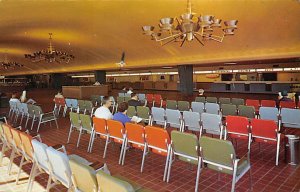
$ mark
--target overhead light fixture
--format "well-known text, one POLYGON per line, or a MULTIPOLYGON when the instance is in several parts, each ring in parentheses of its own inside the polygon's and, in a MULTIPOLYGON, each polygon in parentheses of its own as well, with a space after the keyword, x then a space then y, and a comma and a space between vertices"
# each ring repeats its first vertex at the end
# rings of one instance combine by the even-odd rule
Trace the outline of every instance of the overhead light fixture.
POLYGON ((238 63, 235 62, 227 62, 223 64, 227 65, 234 65, 238 63))
POLYGON ((161 19, 159 24, 159 32, 154 32, 154 26, 142 26, 143 34, 146 35, 151 36, 153 41, 154 40, 161 43, 161 45, 165 45, 171 42, 181 42, 181 47, 187 41, 189 42, 195 39, 204 46, 204 41, 213 40, 218 42, 222 42, 225 36, 230 35, 234 35, 234 30, 237 29, 238 20, 232 20, 224 21, 224 25, 222 27, 222 20, 218 19, 211 15, 201 15, 195 18, 195 13, 192 13, 192 6, 190 0, 187 0, 187 12, 183 14, 179 17, 172 18, 170 17, 161 19), (222 28, 221 35, 214 34, 214 30, 218 28, 222 28), (175 20, 178 24, 173 24, 175 20))
POLYGON ((174 67, 166 66, 161 68, 165 69, 172 69, 174 67))
POLYGON ((7 57, 7 52, 5 52, 4 55, 4 60, 0 62, 1 67, 5 70, 14 69, 19 67, 23 67, 25 65, 21 64, 20 64, 16 62, 9 61, 7 57))
POLYGON ((52 44, 52 33, 49 33, 49 45, 47 49, 48 50, 43 50, 35 52, 32 54, 25 54, 25 58, 27 58, 31 60, 32 62, 36 62, 45 61, 49 63, 55 62, 60 63, 64 62, 65 63, 69 63, 73 58, 74 60, 74 56, 65 52, 60 51, 56 50, 52 44))

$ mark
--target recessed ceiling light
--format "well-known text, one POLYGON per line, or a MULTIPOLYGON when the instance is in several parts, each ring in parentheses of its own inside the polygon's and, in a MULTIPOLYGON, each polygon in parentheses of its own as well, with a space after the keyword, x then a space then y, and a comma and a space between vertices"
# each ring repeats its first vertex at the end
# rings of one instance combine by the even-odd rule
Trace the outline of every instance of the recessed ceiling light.
POLYGON ((227 62, 223 64, 230 65, 234 65, 238 63, 235 62, 227 62))
POLYGON ((161 68, 165 69, 172 69, 174 67, 166 66, 161 68))

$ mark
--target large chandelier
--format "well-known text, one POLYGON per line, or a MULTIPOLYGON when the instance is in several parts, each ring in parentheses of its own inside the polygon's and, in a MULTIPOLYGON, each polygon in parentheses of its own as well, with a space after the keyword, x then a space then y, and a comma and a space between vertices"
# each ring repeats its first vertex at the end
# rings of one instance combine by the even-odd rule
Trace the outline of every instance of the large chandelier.
POLYGON ((161 43, 161 45, 165 45, 171 42, 181 42, 181 47, 187 41, 189 42, 195 39, 201 44, 204 45, 204 41, 213 40, 221 43, 226 35, 234 35, 234 30, 237 29, 237 20, 232 20, 224 21, 224 26, 221 25, 222 20, 218 19, 211 15, 201 15, 195 18, 195 13, 192 13, 191 3, 190 0, 187 0, 187 13, 182 14, 178 19, 178 17, 172 18, 170 17, 161 19, 159 25, 159 32, 154 32, 154 26, 142 26, 143 34, 153 37, 151 39, 161 43), (216 28, 221 28, 220 35, 214 34, 216 28), (174 24, 174 19, 178 23, 174 24))
POLYGON ((19 67, 23 67, 25 65, 21 64, 20 64, 16 62, 9 61, 7 57, 7 53, 5 53, 4 56, 4 60, 2 61, 0 61, 0 64, 1 68, 5 69, 3 70, 14 69, 19 67))
POLYGON ((31 60, 32 62, 36 62, 45 61, 49 63, 55 62, 59 63, 63 62, 68 63, 70 62, 70 60, 74 59, 74 56, 65 52, 60 51, 56 50, 52 44, 52 33, 49 33, 49 45, 47 49, 48 50, 43 50, 35 52, 32 54, 25 54, 25 58, 27 58, 31 60))

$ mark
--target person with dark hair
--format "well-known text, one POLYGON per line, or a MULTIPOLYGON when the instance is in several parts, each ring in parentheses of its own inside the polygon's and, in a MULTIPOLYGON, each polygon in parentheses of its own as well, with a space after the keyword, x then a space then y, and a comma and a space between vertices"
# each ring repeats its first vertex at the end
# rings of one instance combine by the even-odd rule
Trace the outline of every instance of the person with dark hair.
POLYGON ((20 101, 17 97, 17 93, 15 92, 13 92, 12 95, 11 100, 10 98, 9 102, 13 102, 20 103, 20 101))
POLYGON ((131 98, 128 102, 128 105, 131 106, 137 107, 138 106, 143 106, 143 105, 138 99, 138 97, 136 93, 131 93, 131 98))
POLYGON ((118 109, 118 113, 114 114, 113 119, 114 120, 119 121, 123 123, 124 126, 126 124, 124 123, 131 122, 131 118, 126 115, 128 107, 128 103, 127 102, 123 102, 119 104, 118 109))
POLYGON ((279 102, 282 101, 289 101, 293 102, 294 101, 290 98, 288 98, 288 92, 285 90, 281 92, 281 98, 279 95, 279 102))
POLYGON ((102 100, 103 105, 101 107, 97 108, 94 115, 98 118, 102 118, 107 120, 108 119, 112 119, 113 117, 113 116, 109 108, 111 107, 113 102, 111 98, 112 97, 104 96, 102 100))
POLYGON ((57 94, 55 95, 53 101, 55 101, 55 98, 64 98, 64 97, 61 90, 58 90, 57 94))

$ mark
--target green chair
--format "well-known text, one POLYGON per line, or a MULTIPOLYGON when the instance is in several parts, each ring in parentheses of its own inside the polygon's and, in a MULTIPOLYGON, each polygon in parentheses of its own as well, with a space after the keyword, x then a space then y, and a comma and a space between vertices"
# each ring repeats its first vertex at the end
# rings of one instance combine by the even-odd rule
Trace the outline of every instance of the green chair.
POLYGON ((38 121, 37 133, 38 131, 39 133, 40 126, 41 124, 49 122, 51 123, 51 121, 55 121, 55 123, 58 130, 58 124, 56 118, 55 113, 54 111, 46 113, 43 112, 40 106, 34 105, 33 106, 34 116, 32 122, 31 130, 32 130, 34 122, 37 121, 38 121))
POLYGON ((99 102, 99 97, 101 101, 100 95, 91 95, 90 99, 92 102, 94 106, 102 105, 101 104, 101 102, 99 102))
POLYGON ((231 99, 229 98, 224 98, 220 97, 219 99, 219 103, 220 105, 225 104, 231 104, 231 99))
MULTIPOLYGON (((84 131, 85 131, 90 134, 92 135, 92 128, 93 130, 92 120, 90 116, 88 115, 83 114, 79 114, 79 115, 81 126, 79 130, 80 131, 79 134, 77 143, 77 147, 79 147, 79 144, 81 136, 83 132, 84 131)), ((91 144, 92 136, 90 136, 89 144, 88 147, 88 151, 89 151, 91 144)))
POLYGON ((244 105, 244 99, 238 98, 232 98, 231 102, 232 104, 237 106, 242 105, 244 105))
POLYGON ((85 105, 85 101, 83 100, 78 100, 78 106, 77 111, 78 113, 83 112, 84 114, 85 111, 85 107, 86 109, 85 105))
POLYGON ((72 131, 73 133, 73 129, 74 129, 79 131, 81 127, 80 121, 79 114, 74 112, 70 112, 69 114, 70 118, 70 129, 69 131, 67 143, 69 143, 71 135, 72 131))
POLYGON ((238 114, 239 116, 243 116, 248 118, 250 119, 255 118, 255 108, 252 106, 239 105, 238 108, 238 114))
POLYGON ((70 159, 69 162, 72 174, 71 178, 72 180, 73 185, 76 190, 74 191, 87 192, 98 192, 98 185, 96 177, 96 172, 91 166, 80 163, 72 159, 70 159))
POLYGON ((193 134, 189 133, 185 133, 177 131, 172 131, 171 134, 171 149, 169 160, 169 166, 168 171, 167 182, 169 182, 171 169, 172 164, 176 156, 180 160, 197 166, 197 172, 195 190, 197 192, 198 190, 199 179, 201 164, 199 153, 199 142, 197 136, 193 134), (171 158, 173 154, 174 158, 171 158))
POLYGON ((231 192, 235 192, 235 185, 249 170, 250 178, 250 188, 252 188, 251 180, 251 168, 250 163, 249 152, 241 158, 237 158, 234 148, 231 142, 226 140, 222 140, 214 138, 204 136, 200 138, 200 154, 201 156, 200 161, 206 164, 208 169, 210 169, 227 174, 232 175, 232 183, 231 192))
POLYGON ((91 116, 92 116, 94 112, 94 108, 95 109, 93 104, 92 101, 85 100, 84 104, 85 106, 84 114, 86 114, 87 111, 91 116))
POLYGON ((195 100, 195 102, 200 102, 205 103, 206 101, 205 97, 196 97, 195 100))
POLYGON ((236 116, 237 114, 237 109, 236 105, 230 104, 221 104, 221 110, 223 118, 225 116, 231 115, 232 116, 236 116))
POLYGON ((143 122, 148 123, 150 118, 150 111, 148 107, 142 106, 137 106, 137 116, 143 119, 143 122))
POLYGON ((217 98, 215 97, 206 97, 206 102, 209 103, 217 103, 217 98))
POLYGON ((178 101, 178 110, 181 111, 190 111, 190 105, 188 101, 178 101))
POLYGON ((124 97, 124 102, 129 102, 127 101, 131 100, 131 97, 124 97))
POLYGON ((166 108, 169 109, 177 110, 177 101, 175 100, 166 100, 166 108))
POLYGON ((133 106, 129 106, 127 110, 127 114, 130 118, 136 115, 136 108, 133 106))

